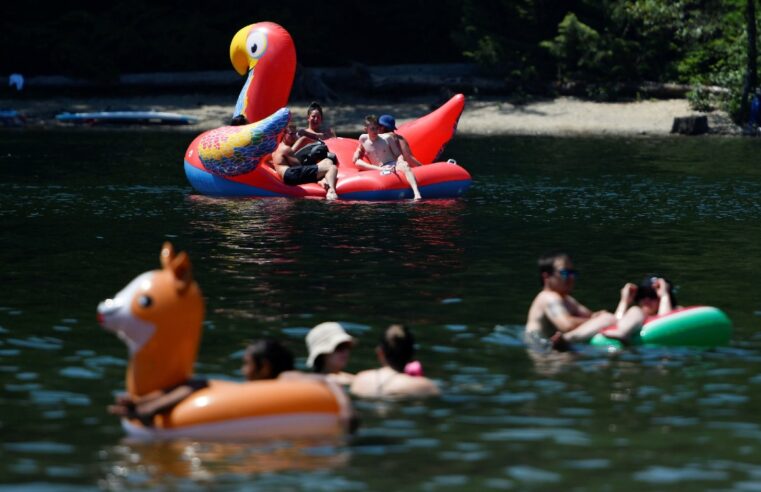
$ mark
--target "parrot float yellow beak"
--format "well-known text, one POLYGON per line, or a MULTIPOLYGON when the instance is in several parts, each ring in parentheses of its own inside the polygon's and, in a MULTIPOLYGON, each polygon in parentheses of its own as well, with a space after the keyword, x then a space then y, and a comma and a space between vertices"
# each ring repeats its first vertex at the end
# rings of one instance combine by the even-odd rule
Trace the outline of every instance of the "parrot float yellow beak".
POLYGON ((232 39, 230 47, 230 60, 237 73, 244 75, 251 69, 255 67, 258 61, 258 58, 253 58, 249 56, 247 48, 247 39, 253 25, 249 25, 239 30, 232 39))

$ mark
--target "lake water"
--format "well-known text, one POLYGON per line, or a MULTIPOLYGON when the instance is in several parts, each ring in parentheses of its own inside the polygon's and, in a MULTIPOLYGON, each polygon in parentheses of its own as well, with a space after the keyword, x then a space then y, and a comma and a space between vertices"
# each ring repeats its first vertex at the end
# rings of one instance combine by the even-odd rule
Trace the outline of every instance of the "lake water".
POLYGON ((220 200, 195 195, 184 178, 181 158, 192 133, 94 130, 0 132, 0 382, 0 490, 150 489, 277 490, 716 490, 761 491, 761 295, 761 141, 751 139, 677 138, 456 138, 444 157, 454 157, 474 174, 473 187, 464 199, 397 203, 329 203, 318 200, 220 200), (209 309, 196 373, 218 378, 239 379, 240 355, 247 340, 270 335, 286 341, 304 365, 306 330, 324 320, 339 320, 360 340, 348 367, 354 371, 375 366, 373 348, 379 332, 391 322, 405 322, 414 329, 427 374, 443 387, 442 398, 402 404, 357 403, 363 423, 356 437, 338 442, 195 443, 138 444, 125 441, 119 422, 104 409, 124 386, 126 347, 95 323, 95 306, 141 272, 158 267, 159 248, 166 239, 189 254, 209 309), (731 346, 705 352, 687 349, 629 351, 614 356, 591 350, 574 357, 531 358, 520 340, 528 304, 539 289, 536 258, 554 247, 570 251, 580 272, 575 295, 592 309, 614 309, 621 285, 655 271, 674 280, 681 305, 710 304, 724 309, 736 325, 731 346))

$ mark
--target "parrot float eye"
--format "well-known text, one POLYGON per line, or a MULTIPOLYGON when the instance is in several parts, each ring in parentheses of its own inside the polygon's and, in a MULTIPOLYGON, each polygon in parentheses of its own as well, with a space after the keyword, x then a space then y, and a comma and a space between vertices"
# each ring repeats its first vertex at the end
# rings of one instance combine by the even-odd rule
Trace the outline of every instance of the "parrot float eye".
POLYGON ((258 59, 263 55, 267 48, 267 37, 265 31, 255 31, 248 35, 246 46, 248 54, 253 58, 258 59))
POLYGON ((138 305, 143 308, 147 308, 151 306, 153 303, 153 301, 151 297, 146 295, 141 295, 138 299, 138 305))

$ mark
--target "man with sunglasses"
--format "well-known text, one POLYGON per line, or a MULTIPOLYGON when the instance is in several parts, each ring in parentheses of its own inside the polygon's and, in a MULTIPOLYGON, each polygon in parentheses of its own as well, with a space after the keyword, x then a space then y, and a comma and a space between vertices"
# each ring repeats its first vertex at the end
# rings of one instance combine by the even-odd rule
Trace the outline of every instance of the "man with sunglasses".
POLYGON ((541 283, 543 288, 533 301, 529 311, 526 326, 526 340, 529 345, 539 344, 545 346, 549 342, 556 350, 566 350, 569 344, 587 341, 602 329, 615 323, 616 319, 610 312, 604 311, 592 312, 570 295, 575 283, 575 279, 578 273, 573 267, 572 259, 564 252, 554 252, 542 256, 538 262, 541 283))

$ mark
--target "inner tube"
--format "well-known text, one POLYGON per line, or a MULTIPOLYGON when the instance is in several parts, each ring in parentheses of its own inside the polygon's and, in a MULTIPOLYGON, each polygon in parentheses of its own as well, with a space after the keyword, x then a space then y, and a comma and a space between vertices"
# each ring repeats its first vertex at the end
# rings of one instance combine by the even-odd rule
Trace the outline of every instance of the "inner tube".
MULTIPOLYGON (((732 323, 728 316, 718 308, 709 306, 692 306, 675 310, 665 315, 651 317, 646 320, 640 332, 632 336, 628 344, 635 346, 675 347, 694 347, 709 348, 728 345, 733 328, 732 323)), ((619 340, 606 337, 605 332, 616 328, 616 324, 604 329, 590 340, 591 346, 621 348, 624 344, 619 340)))
POLYGON ((195 392, 167 412, 156 415, 150 425, 145 425, 136 419, 122 419, 122 425, 127 434, 133 438, 151 440, 186 438, 208 440, 225 440, 230 441, 281 438, 325 437, 341 435, 340 405, 327 385, 314 381, 284 380, 268 380, 239 383, 212 379, 208 386, 195 392))

